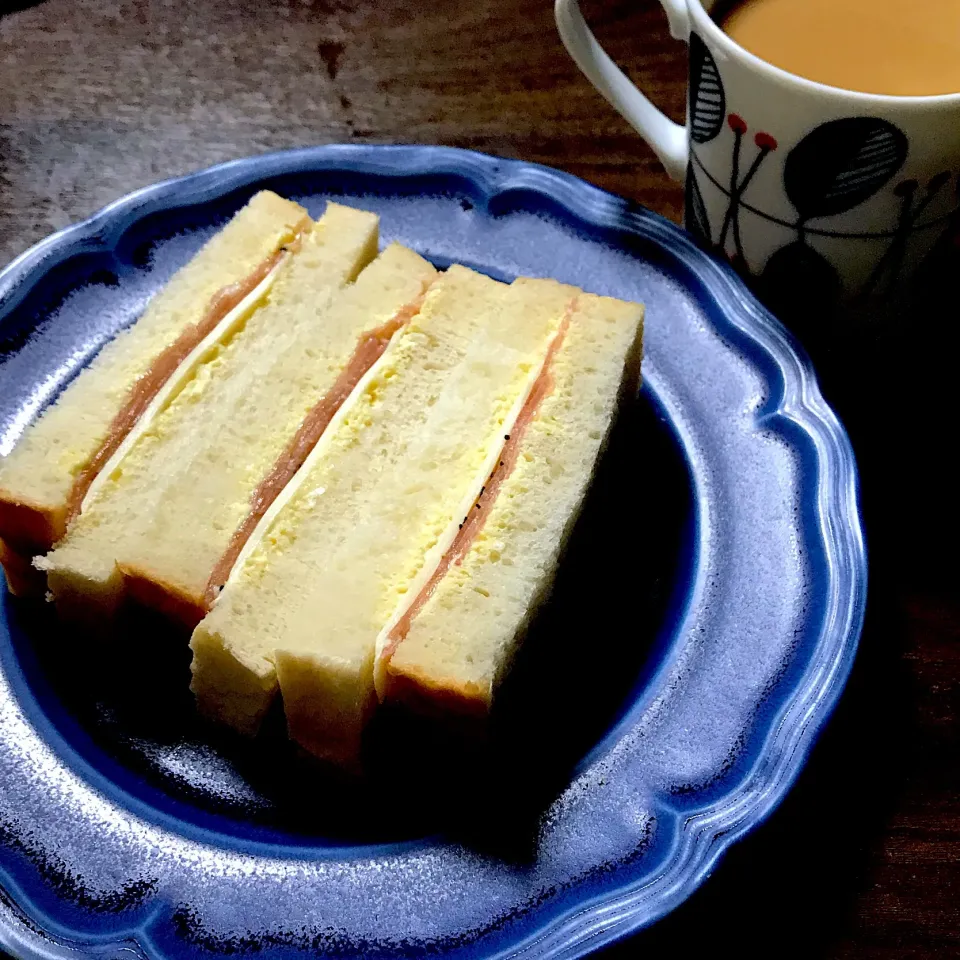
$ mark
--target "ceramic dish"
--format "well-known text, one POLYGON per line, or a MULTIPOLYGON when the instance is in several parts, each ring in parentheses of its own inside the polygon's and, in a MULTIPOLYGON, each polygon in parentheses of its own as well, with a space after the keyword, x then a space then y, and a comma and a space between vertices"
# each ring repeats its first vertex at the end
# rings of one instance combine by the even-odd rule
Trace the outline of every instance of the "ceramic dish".
POLYGON ((199 958, 240 951, 264 957, 578 957, 661 917, 705 879, 724 849, 767 816, 791 784, 842 689, 853 659, 864 610, 866 569, 851 448, 801 351, 728 270, 703 253, 673 224, 569 176, 543 168, 444 148, 322 147, 239 161, 140 191, 35 246, 0 275, 0 450, 8 451, 27 422, 103 341, 135 316, 152 290, 257 189, 266 187, 304 203, 315 217, 329 197, 379 212, 384 240, 399 239, 442 266, 458 261, 497 277, 544 275, 647 304, 645 383, 587 508, 549 608, 505 689, 489 753, 454 758, 444 771, 397 763, 368 786, 333 783, 290 755, 279 730, 247 745, 198 722, 185 689, 186 652, 182 643, 143 631, 109 655, 58 626, 49 613, 3 596, 0 602, 0 944, 19 957, 199 958))

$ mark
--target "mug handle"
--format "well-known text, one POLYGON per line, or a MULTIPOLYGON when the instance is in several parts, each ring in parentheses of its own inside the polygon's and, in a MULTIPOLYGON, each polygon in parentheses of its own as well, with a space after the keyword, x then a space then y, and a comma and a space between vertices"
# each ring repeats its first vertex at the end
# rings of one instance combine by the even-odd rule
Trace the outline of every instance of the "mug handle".
MULTIPOLYGON (((668 173, 674 180, 683 180, 687 169, 689 150, 686 127, 674 122, 652 104, 633 84, 602 48, 587 25, 576 0, 555 0, 555 19, 560 36, 568 52, 588 79, 605 98, 634 128, 652 148, 668 173)), ((659 0, 667 13, 672 37, 686 42, 691 31, 685 0, 659 0)))

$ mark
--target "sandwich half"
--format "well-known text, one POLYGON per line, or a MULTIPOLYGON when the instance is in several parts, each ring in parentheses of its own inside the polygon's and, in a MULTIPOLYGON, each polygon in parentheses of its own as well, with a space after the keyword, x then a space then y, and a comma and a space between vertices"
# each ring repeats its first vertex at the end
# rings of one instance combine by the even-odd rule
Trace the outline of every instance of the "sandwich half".
POLYGON ((148 304, 140 319, 109 341, 26 432, 9 456, 0 461, 0 557, 14 593, 30 588, 31 557, 47 552, 64 534, 70 521, 77 515, 93 481, 180 366, 202 341, 230 324, 230 316, 263 294, 287 259, 286 251, 311 222, 305 209, 266 190, 256 195, 148 304))
POLYGON ((420 311, 375 364, 262 524, 212 609, 193 634, 193 688, 204 711, 246 732, 255 731, 279 684, 290 735, 314 755, 344 766, 356 766, 364 727, 376 703, 373 673, 377 637, 399 602, 412 588, 429 554, 476 500, 476 480, 488 474, 568 315, 577 292, 552 281, 531 281, 508 286, 454 265, 431 287, 420 311))
POLYGON ((634 396, 639 385, 643 308, 636 304, 581 293, 546 365, 465 523, 442 542, 450 544, 425 565, 413 588, 406 593, 378 637, 375 676, 380 699, 399 701, 426 712, 485 717, 491 706, 494 693, 542 600, 548 595, 562 549, 588 488, 614 417, 623 400, 634 396))
POLYGON ((323 434, 337 410, 397 332, 416 313, 436 270, 413 252, 395 244, 366 266, 376 249, 377 221, 375 215, 330 203, 324 216, 303 237, 300 248, 263 303, 230 338, 215 345, 117 464, 95 483, 90 501, 59 546, 41 562, 56 602, 71 616, 94 621, 112 613, 127 594, 193 628, 216 597, 251 532, 323 434))

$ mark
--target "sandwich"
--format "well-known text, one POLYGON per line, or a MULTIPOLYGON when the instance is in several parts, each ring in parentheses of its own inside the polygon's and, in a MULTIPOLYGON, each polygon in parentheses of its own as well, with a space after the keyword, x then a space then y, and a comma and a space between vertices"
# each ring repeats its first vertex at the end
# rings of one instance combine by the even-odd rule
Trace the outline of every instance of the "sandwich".
POLYGON ((49 589, 64 615, 96 624, 109 620, 128 596, 192 629, 210 608, 252 531, 301 466, 347 397, 417 310, 437 271, 414 252, 394 244, 377 257, 377 216, 330 203, 320 221, 304 230, 298 249, 256 310, 200 356, 179 385, 112 466, 102 472, 91 488, 89 500, 58 546, 37 564, 47 573, 49 589))
POLYGON ((529 556, 540 566, 514 570, 501 549, 503 584, 513 603, 492 599, 484 609, 487 628, 449 621, 435 629, 451 630, 439 647, 450 655, 428 658, 416 681, 428 689, 443 683, 472 701, 482 700, 472 661, 481 655, 480 674, 499 678, 534 607, 547 589, 560 540, 571 524, 618 401, 637 384, 642 307, 594 297, 550 280, 518 280, 508 286, 456 265, 432 285, 419 311, 372 367, 284 491, 261 520, 209 613, 193 632, 193 689, 204 712, 246 733, 254 733, 279 689, 291 737, 314 755, 345 767, 357 767, 365 728, 381 696, 405 698, 405 661, 430 626, 431 597, 446 595, 448 578, 461 555, 474 566, 488 522, 504 526, 495 539, 519 557, 529 556), (505 496, 531 508, 528 518, 510 512, 505 496), (509 524, 521 526, 524 538, 510 539, 509 524), (555 507, 550 505, 552 484, 563 492, 555 507), (571 437, 578 427, 588 431, 587 443, 571 437), (543 527, 541 539, 525 534, 543 527))
POLYGON ((485 718, 491 709, 493 697, 537 611, 548 596, 558 562, 586 494, 617 411, 635 393, 639 382, 643 309, 636 304, 582 293, 577 299, 565 329, 502 448, 498 462, 456 534, 444 539, 377 637, 375 680, 380 701, 399 701, 422 713, 485 718))
POLYGON ((296 205, 266 192, 259 194, 154 298, 139 321, 109 344, 29 431, 0 469, 0 558, 12 587, 20 589, 40 570, 61 614, 100 626, 111 621, 127 597, 159 610, 191 631, 191 688, 203 715, 253 736, 279 695, 291 738, 315 756, 349 770, 359 767, 366 728, 380 702, 394 702, 442 716, 484 717, 554 578, 557 566, 619 409, 639 386, 643 308, 549 280, 521 278, 508 285, 456 264, 443 273, 397 243, 379 253, 377 216, 330 203, 316 224, 296 205))
POLYGON ((265 190, 257 195, 179 271, 150 302, 138 320, 109 341, 26 432, 10 455, 0 461, 0 557, 12 592, 27 592, 39 582, 30 564, 33 557, 47 552, 64 534, 71 520, 78 515, 93 481, 174 374, 203 341, 216 338, 266 293, 310 219, 304 208, 265 190))

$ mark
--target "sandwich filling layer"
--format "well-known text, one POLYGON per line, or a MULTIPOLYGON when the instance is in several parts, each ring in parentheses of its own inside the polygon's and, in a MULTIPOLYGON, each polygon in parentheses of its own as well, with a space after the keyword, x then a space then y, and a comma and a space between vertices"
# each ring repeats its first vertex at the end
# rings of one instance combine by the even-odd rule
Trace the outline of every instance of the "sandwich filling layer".
POLYGON ((260 482, 251 499, 250 510, 231 538, 230 543, 211 574, 204 596, 207 609, 212 605, 249 540, 254 534, 269 509, 296 475, 336 416, 385 352, 391 340, 418 311, 423 301, 422 293, 403 307, 388 321, 362 335, 352 356, 330 389, 308 414, 269 474, 260 482))
MULTIPOLYGON (((67 504, 66 521, 67 526, 80 511, 96 478, 140 421, 145 413, 155 414, 151 403, 170 380, 180 380, 175 375, 182 366, 186 367, 184 374, 189 375, 192 365, 189 361, 197 348, 208 349, 207 340, 215 341, 229 332, 234 323, 255 307, 267 292, 286 255, 286 247, 261 262, 254 271, 241 281, 225 286, 215 295, 201 320, 187 329, 153 361, 141 378, 132 386, 125 403, 112 422, 102 443, 74 481, 67 504)), ((308 219, 299 229, 290 246, 297 244, 308 219)), ((148 427, 152 416, 147 416, 140 432, 148 427)))
POLYGON ((107 436, 91 462, 79 475, 72 488, 68 509, 68 523, 94 499, 98 490, 141 436, 146 432, 158 415, 166 409, 217 343, 226 340, 266 298, 278 273, 289 256, 289 251, 279 251, 241 284, 231 285, 219 294, 196 332, 207 331, 182 360, 173 363, 174 350, 179 354, 189 341, 197 340, 192 331, 187 331, 158 359, 131 391, 127 404, 116 417, 107 436), (237 301, 237 296, 248 286, 247 292, 237 301), (222 306, 230 306, 226 313, 221 313, 222 306), (258 277, 257 283, 251 286, 252 281, 258 277))

